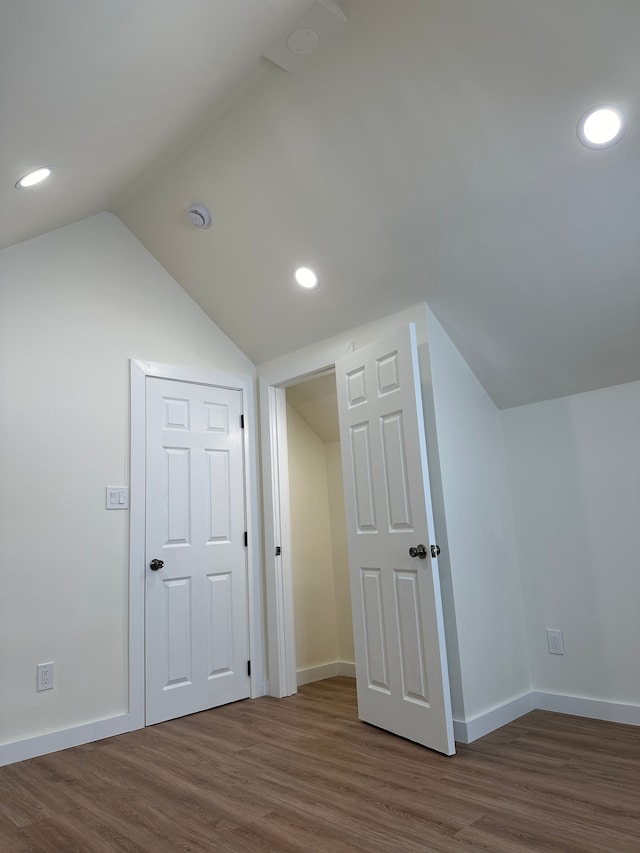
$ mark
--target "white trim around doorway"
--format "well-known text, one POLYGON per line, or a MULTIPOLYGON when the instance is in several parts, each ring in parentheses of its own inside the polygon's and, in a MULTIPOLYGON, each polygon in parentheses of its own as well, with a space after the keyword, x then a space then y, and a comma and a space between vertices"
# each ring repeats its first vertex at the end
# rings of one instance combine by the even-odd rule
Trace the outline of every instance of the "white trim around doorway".
POLYGON ((263 498, 265 553, 269 680, 269 695, 280 698, 294 694, 297 690, 295 651, 293 585, 291 555, 290 510, 287 446, 286 395, 284 389, 272 386, 260 379, 259 385, 262 449, 263 498))
POLYGON ((294 356, 279 368, 259 378, 262 467, 264 504, 267 629, 270 679, 269 692, 271 696, 281 698, 296 693, 300 680, 296 670, 292 564, 290 560, 291 548, 289 484, 287 450, 286 407, 285 388, 334 369, 335 361, 345 353, 345 345, 341 342, 336 345, 323 347, 300 360, 294 356), (281 544, 281 554, 276 553, 276 546, 281 544))
POLYGON ((252 664, 251 671, 251 699, 264 694, 264 676, 261 579, 261 530, 259 516, 255 396, 254 378, 233 375, 218 371, 168 365, 132 359, 130 363, 131 389, 130 482, 129 612, 129 705, 130 731, 145 726, 145 653, 144 644, 145 556, 146 376, 228 388, 242 391, 246 427, 244 432, 246 520, 248 535, 247 559, 248 563, 248 605, 249 645, 252 664))

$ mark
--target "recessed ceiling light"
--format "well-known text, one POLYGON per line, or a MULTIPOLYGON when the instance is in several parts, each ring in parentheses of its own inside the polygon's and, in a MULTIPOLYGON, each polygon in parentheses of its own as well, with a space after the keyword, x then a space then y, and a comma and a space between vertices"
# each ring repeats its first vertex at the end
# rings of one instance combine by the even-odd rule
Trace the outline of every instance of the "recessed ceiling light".
POLYGON ((316 273, 310 269, 305 267, 301 267, 296 270, 294 275, 296 283, 303 288, 310 290, 319 286, 319 279, 316 273))
POLYGON ((610 105, 589 109, 580 119, 577 130, 579 139, 585 146, 596 149, 608 147, 619 141, 625 130, 625 117, 619 109, 610 105))
POLYGON ((37 184, 43 181, 50 176, 52 169, 49 167, 41 167, 26 174, 15 184, 16 188, 28 188, 37 184))

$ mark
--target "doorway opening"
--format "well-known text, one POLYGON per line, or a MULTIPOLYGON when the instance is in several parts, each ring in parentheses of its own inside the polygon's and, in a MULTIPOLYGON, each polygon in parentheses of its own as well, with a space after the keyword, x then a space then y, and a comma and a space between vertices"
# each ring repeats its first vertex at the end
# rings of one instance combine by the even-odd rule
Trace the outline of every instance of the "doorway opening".
POLYGON ((295 636, 296 686, 338 675, 355 676, 353 633, 346 530, 335 372, 331 371, 286 388, 287 451, 290 507, 290 538, 295 636))
POLYGON ((265 523, 265 547, 270 695, 283 698, 297 691, 296 633, 294 619, 293 558, 286 389, 335 369, 340 427, 344 454, 345 524, 347 532, 359 718, 448 755, 455 752, 436 548, 432 541, 433 520, 427 460, 416 325, 408 323, 389 330, 382 338, 375 334, 358 348, 350 343, 345 354, 340 341, 265 367, 260 378, 260 393, 265 523))

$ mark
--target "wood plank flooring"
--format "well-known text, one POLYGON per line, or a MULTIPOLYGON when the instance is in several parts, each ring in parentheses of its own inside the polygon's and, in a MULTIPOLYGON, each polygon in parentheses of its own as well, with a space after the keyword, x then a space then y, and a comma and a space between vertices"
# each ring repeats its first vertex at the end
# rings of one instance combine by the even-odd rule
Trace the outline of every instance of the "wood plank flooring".
POLYGON ((247 701, 0 769, 0 852, 7 853, 174 853, 181 851, 229 851, 233 853, 323 851, 471 853, 539 853, 546 850, 567 853, 640 853, 640 729, 536 711, 469 746, 460 746, 456 757, 447 758, 357 721, 354 680, 336 678, 304 686, 296 697, 247 701))

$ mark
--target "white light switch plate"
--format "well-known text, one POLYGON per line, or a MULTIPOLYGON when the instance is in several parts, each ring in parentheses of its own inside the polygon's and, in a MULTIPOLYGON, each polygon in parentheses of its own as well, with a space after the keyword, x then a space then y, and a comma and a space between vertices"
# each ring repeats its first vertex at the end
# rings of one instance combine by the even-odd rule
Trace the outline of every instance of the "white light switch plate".
POLYGON ((119 509, 129 509, 129 491, 127 487, 106 487, 106 509, 110 510, 119 509))

